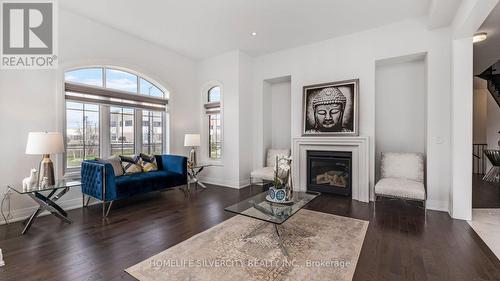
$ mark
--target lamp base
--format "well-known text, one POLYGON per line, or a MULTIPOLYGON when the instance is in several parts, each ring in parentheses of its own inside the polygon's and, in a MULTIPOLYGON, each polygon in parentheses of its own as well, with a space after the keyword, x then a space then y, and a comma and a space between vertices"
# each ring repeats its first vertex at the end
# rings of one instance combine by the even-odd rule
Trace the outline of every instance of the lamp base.
POLYGON ((50 154, 45 154, 42 159, 40 163, 39 172, 38 186, 41 187, 44 185, 50 186, 55 184, 54 170, 53 163, 50 158, 50 154), (44 182, 44 178, 47 178, 46 183, 44 182))
POLYGON ((190 162, 192 167, 195 167, 197 164, 196 156, 196 152, 194 147, 192 147, 192 148, 189 155, 189 162, 190 162))

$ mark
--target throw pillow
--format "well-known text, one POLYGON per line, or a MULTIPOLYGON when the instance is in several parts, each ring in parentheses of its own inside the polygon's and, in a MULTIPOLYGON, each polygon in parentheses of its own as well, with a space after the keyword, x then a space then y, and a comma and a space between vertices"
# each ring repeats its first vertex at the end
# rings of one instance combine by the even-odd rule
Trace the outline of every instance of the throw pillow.
POLYGON ((144 172, 158 171, 158 167, 155 156, 153 155, 149 155, 141 153, 140 155, 141 161, 140 163, 144 172))
POLYGON ((135 155, 134 155, 130 157, 126 156, 121 156, 120 154, 121 164, 126 175, 127 174, 140 173, 142 172, 142 168, 140 164, 140 157, 135 155))
POLYGON ((114 172, 115 176, 121 176, 125 173, 121 164, 121 160, 119 156, 114 155, 110 157, 106 160, 112 165, 114 172))
POLYGON ((121 164, 121 160, 119 156, 114 155, 106 159, 96 158, 96 162, 97 161, 101 163, 107 163, 111 164, 114 172, 115 177, 116 176, 121 176, 125 173, 121 164))

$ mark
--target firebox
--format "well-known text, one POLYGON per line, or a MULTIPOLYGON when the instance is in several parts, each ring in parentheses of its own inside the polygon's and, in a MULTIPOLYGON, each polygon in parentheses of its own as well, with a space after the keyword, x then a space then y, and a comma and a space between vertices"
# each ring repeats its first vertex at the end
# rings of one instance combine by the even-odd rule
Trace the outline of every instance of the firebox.
POLYGON ((352 179, 351 175, 352 167, 352 152, 334 151, 307 151, 307 190, 351 196, 352 186, 352 179))

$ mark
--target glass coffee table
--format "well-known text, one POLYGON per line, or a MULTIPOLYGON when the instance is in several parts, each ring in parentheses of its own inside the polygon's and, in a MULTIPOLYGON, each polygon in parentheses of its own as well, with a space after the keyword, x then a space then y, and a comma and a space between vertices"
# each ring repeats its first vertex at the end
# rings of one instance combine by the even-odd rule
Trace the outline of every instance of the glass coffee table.
POLYGON ((81 185, 81 181, 69 180, 57 180, 54 185, 43 187, 39 187, 23 188, 22 184, 14 185, 8 185, 9 189, 14 191, 19 194, 23 195, 24 194, 30 197, 39 204, 39 208, 33 212, 31 216, 24 221, 25 226, 22 232, 22 235, 26 233, 40 213, 47 210, 62 221, 68 223, 73 222, 68 218, 68 214, 60 206, 55 203, 58 200, 72 188, 81 185), (43 195, 42 192, 49 192, 49 195, 43 195), (60 191, 56 194, 59 189, 60 191))
MULTIPOLYGON (((242 201, 224 209, 226 211, 242 215, 267 222, 273 224, 275 232, 277 236, 279 245, 283 254, 288 257, 288 253, 283 243, 278 226, 285 222, 289 218, 291 217, 311 201, 322 193, 316 192, 301 192, 293 191, 293 199, 291 203, 287 204, 282 204, 270 202, 266 200, 267 192, 263 192, 242 201)), ((261 224, 260 226, 250 232, 245 238, 253 237, 259 231, 269 224, 261 224)))

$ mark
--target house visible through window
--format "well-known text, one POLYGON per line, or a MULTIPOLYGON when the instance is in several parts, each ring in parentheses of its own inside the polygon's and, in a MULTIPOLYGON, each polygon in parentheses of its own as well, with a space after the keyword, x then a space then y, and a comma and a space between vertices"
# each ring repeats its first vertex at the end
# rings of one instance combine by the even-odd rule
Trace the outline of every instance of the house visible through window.
POLYGON ((221 159, 222 141, 222 135, 221 112, 221 89, 218 85, 209 89, 207 95, 207 102, 204 106, 208 122, 208 157, 211 159, 221 159))
POLYGON ((146 78, 124 70, 104 67, 92 67, 65 72, 66 142, 65 170, 78 169, 84 159, 103 158, 113 155, 128 155, 141 153, 158 154, 163 153, 166 140, 165 131, 168 100, 168 94, 146 78), (142 138, 136 138, 136 134, 142 132, 142 138), (142 116, 142 123, 136 120, 142 116))

